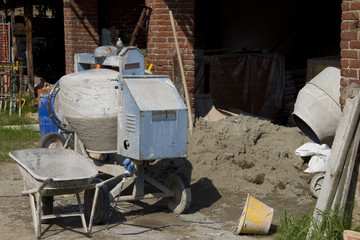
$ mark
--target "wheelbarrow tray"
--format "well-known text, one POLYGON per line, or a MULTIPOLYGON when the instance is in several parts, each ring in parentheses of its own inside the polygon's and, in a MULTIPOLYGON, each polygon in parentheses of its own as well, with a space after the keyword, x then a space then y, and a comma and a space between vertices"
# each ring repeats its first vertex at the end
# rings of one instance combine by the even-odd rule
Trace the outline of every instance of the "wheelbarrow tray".
POLYGON ((50 196, 75 193, 79 193, 90 186, 92 180, 97 176, 98 172, 84 157, 74 151, 69 149, 52 148, 36 148, 34 149, 28 149, 13 151, 9 153, 9 156, 13 158, 17 163, 25 184, 26 190, 32 189, 36 189, 49 178, 53 179, 41 192, 41 196, 50 196))

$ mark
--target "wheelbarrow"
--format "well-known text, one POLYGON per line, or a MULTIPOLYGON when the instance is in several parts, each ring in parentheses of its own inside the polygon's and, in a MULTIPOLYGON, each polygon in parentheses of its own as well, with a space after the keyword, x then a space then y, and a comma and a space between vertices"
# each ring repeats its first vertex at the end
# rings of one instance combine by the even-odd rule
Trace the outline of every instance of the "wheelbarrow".
POLYGON ((22 175, 24 182, 24 190, 22 194, 29 195, 35 233, 37 238, 41 238, 41 222, 48 219, 80 216, 85 233, 91 232, 91 228, 87 228, 85 216, 85 212, 90 213, 91 218, 89 224, 91 226, 95 216, 104 220, 110 211, 110 196, 104 184, 123 176, 119 175, 101 183, 96 177, 98 172, 84 157, 72 150, 56 148, 52 149, 45 148, 19 150, 8 153, 16 162, 22 175), (69 194, 75 194, 79 208, 78 212, 58 214, 52 214, 53 197, 56 195, 66 195, 69 194), (84 199, 85 211, 84 213, 79 194, 85 190, 84 199))

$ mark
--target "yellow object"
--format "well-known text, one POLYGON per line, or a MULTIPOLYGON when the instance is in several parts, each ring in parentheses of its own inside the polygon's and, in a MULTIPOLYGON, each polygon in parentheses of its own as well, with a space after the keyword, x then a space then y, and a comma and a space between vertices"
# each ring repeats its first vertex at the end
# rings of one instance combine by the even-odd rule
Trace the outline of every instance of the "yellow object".
POLYGON ((31 111, 29 114, 31 118, 37 121, 38 121, 40 120, 36 118, 32 115, 31 111))
POLYGON ((148 68, 148 71, 152 71, 151 70, 153 66, 153 64, 150 64, 148 68))
POLYGON ((4 65, 0 65, 1 68, 12 68, 14 70, 18 70, 18 61, 16 61, 16 66, 10 66, 4 65))
POLYGON ((247 198, 246 203, 241 216, 238 222, 237 230, 236 228, 235 233, 238 234, 243 233, 258 234, 267 234, 270 228, 273 216, 274 209, 266 205, 260 201, 253 197, 248 194, 247 198))
POLYGON ((20 106, 20 104, 21 104, 21 108, 23 108, 26 102, 27 101, 23 98, 21 98, 22 105, 20 102, 19 99, 16 99, 16 100, 20 106))
POLYGON ((23 98, 21 99, 22 103, 21 108, 23 108, 26 102, 27 101, 23 98))

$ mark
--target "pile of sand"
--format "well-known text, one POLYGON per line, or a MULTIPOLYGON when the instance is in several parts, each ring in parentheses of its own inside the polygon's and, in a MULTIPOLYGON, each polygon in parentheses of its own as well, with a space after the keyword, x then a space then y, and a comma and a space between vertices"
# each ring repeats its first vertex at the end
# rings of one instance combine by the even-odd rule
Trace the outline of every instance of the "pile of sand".
POLYGON ((309 182, 310 176, 302 171, 306 168, 304 160, 295 154, 295 149, 307 142, 312 141, 296 127, 287 127, 275 125, 268 121, 258 119, 250 116, 240 115, 241 116, 231 117, 214 122, 209 122, 202 119, 197 119, 193 134, 188 137, 188 159, 192 166, 191 182, 195 182, 204 177, 210 179, 216 188, 234 191, 234 190, 249 193, 255 193, 258 195, 265 195, 273 193, 286 195, 288 197, 296 197, 309 195, 309 182))
POLYGON ((307 167, 307 163, 300 157, 295 154, 295 150, 307 142, 312 142, 299 128, 276 125, 268 121, 245 115, 239 115, 225 118, 214 122, 206 121, 201 118, 196 120, 192 135, 188 134, 188 150, 187 159, 161 160, 153 165, 150 170, 150 174, 161 181, 167 178, 168 174, 173 171, 184 173, 191 183, 211 183, 216 189, 231 192, 237 192, 254 194, 259 197, 276 196, 297 200, 304 203, 312 197, 309 189, 309 185, 312 175, 303 172, 307 167))

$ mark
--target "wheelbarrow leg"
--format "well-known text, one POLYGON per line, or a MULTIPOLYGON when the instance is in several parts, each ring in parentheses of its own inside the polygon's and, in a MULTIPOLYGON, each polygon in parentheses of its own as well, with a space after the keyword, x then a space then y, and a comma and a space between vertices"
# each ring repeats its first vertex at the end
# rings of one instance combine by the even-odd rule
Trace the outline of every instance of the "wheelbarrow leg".
POLYGON ((29 195, 30 199, 30 203, 32 211, 32 215, 34 227, 35 234, 37 239, 40 239, 41 237, 41 198, 39 193, 32 193, 30 194, 29 195))
POLYGON ((41 198, 41 192, 45 187, 48 184, 54 180, 50 178, 46 180, 36 189, 26 190, 21 193, 23 194, 27 194, 29 195, 33 221, 36 238, 39 239, 41 238, 41 203, 42 205, 41 198))
POLYGON ((98 195, 99 191, 99 187, 98 184, 95 188, 95 192, 94 197, 92 208, 90 216, 88 231, 86 232, 90 233, 92 229, 93 222, 94 216, 94 210, 97 203, 98 195))
POLYGON ((79 193, 76 193, 76 196, 79 207, 79 210, 81 214, 81 218, 83 227, 86 234, 88 231, 87 226, 85 218, 84 209, 83 211, 83 206, 82 206, 80 198, 79 193))

